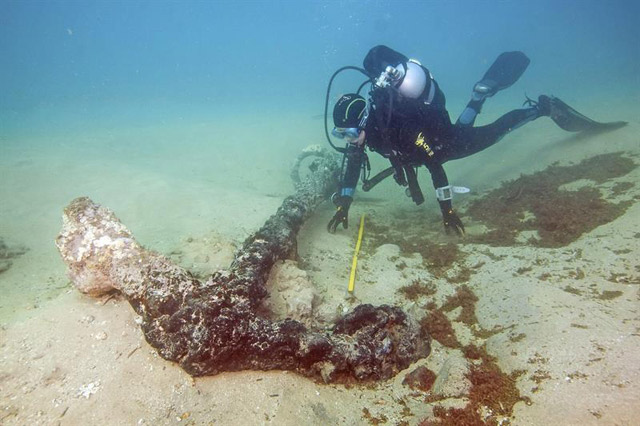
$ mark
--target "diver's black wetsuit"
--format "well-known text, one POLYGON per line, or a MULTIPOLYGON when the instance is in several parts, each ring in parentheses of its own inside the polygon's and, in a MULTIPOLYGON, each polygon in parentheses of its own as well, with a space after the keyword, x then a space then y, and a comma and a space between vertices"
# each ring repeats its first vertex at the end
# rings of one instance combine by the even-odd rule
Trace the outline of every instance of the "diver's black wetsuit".
MULTIPOLYGON (((399 184, 407 186, 413 201, 420 205, 424 200, 417 182, 415 169, 423 164, 430 171, 447 233, 464 234, 464 226, 452 208, 451 195, 456 188, 450 186, 443 166, 447 161, 466 157, 481 151, 494 144, 511 131, 542 116, 548 116, 562 129, 572 132, 603 131, 613 130, 627 125, 625 121, 599 122, 591 119, 578 112, 556 97, 541 94, 536 102, 527 98, 528 108, 513 110, 487 126, 473 127, 473 123, 485 100, 515 83, 530 63, 524 52, 514 51, 501 53, 482 78, 474 87, 471 99, 456 123, 452 124, 446 108, 445 96, 427 69, 388 47, 380 45, 371 49, 364 60, 364 68, 372 83, 367 110, 363 109, 364 99, 357 94, 343 95, 334 107, 334 131, 351 142, 346 151, 346 167, 339 190, 333 200, 337 208, 326 229, 334 233, 339 223, 348 228, 348 212, 365 157, 365 146, 389 159, 393 167, 394 177, 399 184), (357 127, 358 132, 346 132, 357 127)), ((371 180, 376 182, 388 175, 386 171, 371 180)))
MULTIPOLYGON (((428 77, 427 85, 419 99, 410 99, 402 96, 391 88, 380 89, 376 88, 370 92, 368 116, 364 128, 366 134, 365 145, 371 150, 377 152, 390 160, 396 170, 395 177, 400 184, 406 185, 408 176, 404 177, 402 173, 411 173, 409 165, 415 167, 425 165, 431 174, 434 188, 441 188, 450 185, 442 164, 450 160, 463 158, 481 151, 497 142, 509 132, 541 116, 536 107, 513 110, 489 125, 478 127, 468 125, 452 124, 448 113, 444 94, 426 68, 422 67, 428 77)), ((353 196, 364 158, 364 146, 349 146, 347 154, 347 165, 341 184, 340 196, 353 196)), ((377 76, 388 65, 395 65, 409 61, 405 56, 388 49, 376 52, 372 49, 365 60, 365 69, 373 76, 377 76)), ((448 210, 452 213, 450 200, 439 200, 443 213, 448 210)), ((413 198, 418 204, 422 202, 413 198)))

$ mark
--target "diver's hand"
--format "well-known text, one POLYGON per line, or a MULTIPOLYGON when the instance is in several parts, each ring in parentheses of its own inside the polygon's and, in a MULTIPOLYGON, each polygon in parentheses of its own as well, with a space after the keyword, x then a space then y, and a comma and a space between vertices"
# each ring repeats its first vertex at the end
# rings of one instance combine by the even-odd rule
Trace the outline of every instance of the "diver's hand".
POLYGON ((463 223, 457 215, 452 209, 442 210, 443 217, 443 221, 446 234, 450 235, 454 233, 458 236, 465 236, 465 229, 463 223))
POLYGON ((337 208, 336 212, 333 217, 328 224, 327 227, 328 232, 335 233, 336 229, 340 223, 342 224, 344 229, 348 229, 348 212, 352 201, 352 197, 346 196, 336 196, 333 201, 337 208))

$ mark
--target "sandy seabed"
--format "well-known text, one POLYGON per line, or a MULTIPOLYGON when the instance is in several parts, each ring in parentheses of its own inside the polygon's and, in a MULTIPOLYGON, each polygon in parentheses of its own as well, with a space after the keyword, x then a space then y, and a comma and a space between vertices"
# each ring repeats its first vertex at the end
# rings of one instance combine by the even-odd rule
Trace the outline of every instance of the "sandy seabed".
MULTIPOLYGON (((116 144, 122 135, 96 135, 99 148, 57 140, 10 148, 2 159, 2 225, 0 235, 9 246, 27 248, 0 277, 2 291, 0 345, 0 423, 8 425, 164 424, 221 425, 321 425, 416 424, 432 415, 433 405, 425 402, 432 392, 412 389, 403 382, 407 373, 422 365, 436 373, 441 406, 458 407, 466 405, 468 363, 460 350, 432 341, 432 354, 386 382, 363 386, 317 384, 292 372, 236 372, 194 379, 161 357, 145 341, 132 308, 120 297, 93 299, 79 294, 69 284, 53 244, 63 207, 76 196, 87 195, 112 209, 146 247, 165 254, 201 275, 230 264, 235 246, 269 217, 292 190, 286 165, 305 144, 292 144, 288 151, 279 145, 278 155, 258 149, 242 159, 251 166, 234 167, 239 150, 213 150, 201 136, 212 133, 204 124, 200 134, 189 135, 184 146, 172 148, 168 132, 139 129, 125 137, 156 141, 165 151, 116 144), (137 163, 128 159, 138 156, 145 160, 137 163)), ((518 372, 516 384, 522 397, 507 420, 485 411, 487 420, 516 425, 634 425, 640 417, 640 202, 640 168, 617 180, 635 184, 626 194, 634 202, 623 215, 561 248, 541 248, 523 244, 504 248, 462 242, 458 247, 464 255, 456 267, 474 269, 464 283, 479 298, 475 305, 476 325, 457 321, 459 310, 447 314, 462 345, 484 346, 505 373, 518 372), (478 329, 498 331, 479 338, 478 329)), ((334 209, 326 202, 299 234, 299 263, 317 290, 316 308, 326 312, 347 310, 359 303, 396 304, 417 315, 431 303, 441 305, 461 286, 430 270, 418 253, 405 254, 396 244, 365 245, 360 259, 355 298, 347 298, 346 289, 358 218, 363 214, 377 223, 391 223, 398 210, 410 218, 424 208, 438 222, 436 204, 427 189, 427 206, 415 207, 390 180, 368 194, 360 193, 351 211, 351 228, 331 236, 324 229, 334 209), (409 300, 398 290, 416 281, 435 284, 436 294, 409 300)), ((611 151, 640 155, 637 121, 616 132, 580 139, 567 136, 549 122, 539 120, 474 158, 447 164, 450 180, 480 193, 498 186, 498 182, 541 170, 558 160, 563 165, 611 151)), ((469 235, 482 233, 482 227, 469 223, 469 235)), ((267 122, 252 132, 274 132, 267 122)), ((433 237, 442 242, 457 242, 442 235, 433 237)), ((423 188, 431 188, 423 173, 423 188)))

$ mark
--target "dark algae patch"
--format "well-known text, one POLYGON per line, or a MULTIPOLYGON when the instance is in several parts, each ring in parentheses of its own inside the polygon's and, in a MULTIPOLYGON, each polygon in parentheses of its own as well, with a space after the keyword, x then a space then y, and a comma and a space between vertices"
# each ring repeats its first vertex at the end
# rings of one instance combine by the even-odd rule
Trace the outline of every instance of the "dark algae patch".
POLYGON ((513 407, 516 403, 525 400, 520 394, 516 386, 516 380, 523 372, 517 371, 511 374, 504 373, 498 366, 495 358, 489 355, 482 349, 483 355, 479 364, 474 364, 471 368, 468 377, 472 385, 470 393, 470 403, 469 408, 474 408, 474 412, 481 406, 489 407, 493 413, 503 416, 511 416, 513 413, 513 407))
POLYGON ((634 184, 630 182, 617 182, 611 189, 611 194, 615 196, 625 194, 626 192, 634 187, 634 184))
POLYGON ((362 413, 363 413, 362 417, 366 420, 367 420, 369 424, 373 425, 377 425, 386 424, 388 420, 386 416, 383 414, 380 415, 380 417, 374 417, 367 408, 363 408, 362 413))
POLYGON ((459 287, 454 295, 449 297, 445 303, 441 308, 444 312, 449 312, 461 306, 462 309, 457 320, 467 325, 472 325, 477 323, 477 319, 475 313, 475 304, 478 300, 477 296, 472 292, 468 286, 464 285, 459 287))
POLYGON ((623 291, 604 291, 597 297, 601 300, 611 300, 619 297, 623 295, 623 291))
POLYGON ((398 217, 389 222, 383 222, 373 217, 369 217, 367 225, 367 237, 363 243, 370 253, 383 244, 393 244, 399 246, 402 256, 408 256, 418 252, 422 257, 426 266, 445 269, 451 267, 456 261, 460 260, 461 253, 456 243, 440 242, 443 232, 441 222, 437 220, 432 220, 428 215, 420 214, 415 216, 403 215, 398 217))
POLYGON ((428 266, 444 269, 450 268, 458 258, 459 254, 459 250, 457 245, 452 243, 441 244, 433 243, 429 243, 421 245, 416 244, 416 251, 421 254, 428 266))
POLYGON ((419 280, 416 279, 409 285, 402 287, 397 291, 409 300, 414 301, 418 300, 421 296, 430 296, 434 295, 437 291, 436 286, 431 283, 424 284, 419 280))
POLYGON ((566 286, 564 289, 566 292, 577 295, 582 295, 582 291, 580 291, 580 290, 570 286, 566 286))
POLYGON ((406 375, 402 383, 408 386, 412 389, 418 389, 424 392, 430 391, 437 377, 435 373, 424 366, 420 366, 411 372, 406 375))
MULTIPOLYGON (((561 189, 562 185, 585 179, 593 182, 597 185, 628 174, 637 166, 634 161, 620 153, 612 153, 592 157, 574 165, 564 166, 555 164, 542 171, 529 175, 522 175, 517 179, 503 183, 501 187, 490 192, 480 199, 473 201, 466 212, 472 219, 483 223, 491 229, 486 234, 468 238, 476 242, 499 246, 509 246, 515 244, 518 233, 522 231, 537 231, 540 239, 529 239, 530 244, 541 247, 562 247, 576 240, 583 234, 612 221, 624 213, 632 202, 628 201, 613 203, 602 197, 600 190, 592 186, 583 186, 576 190, 561 189)), ((629 190, 633 184, 616 184, 614 193, 618 195, 629 190)))
POLYGON ((467 377, 471 384, 468 404, 463 408, 445 408, 441 406, 436 406, 433 411, 435 418, 421 422, 420 426, 442 425, 447 426, 483 426, 501 424, 494 416, 513 416, 513 406, 518 402, 528 400, 521 396, 516 386, 516 380, 523 372, 515 372, 511 374, 506 374, 497 366, 495 358, 487 354, 485 348, 476 348, 479 358, 479 362, 472 364, 467 377), (491 416, 483 421, 480 416, 481 407, 487 407, 491 412, 491 416))
POLYGON ((432 338, 444 346, 451 348, 460 348, 461 346, 460 342, 458 341, 451 323, 445 314, 439 309, 431 310, 422 320, 420 324, 423 331, 432 338))
MULTIPOLYGON (((461 308, 460 312, 456 320, 470 326, 477 324, 477 318, 475 314, 475 303, 479 300, 467 285, 462 285, 457 288, 456 293, 448 297, 444 304, 439 308, 430 305, 427 315, 422 319, 420 323, 423 333, 427 333, 430 337, 437 341, 444 346, 456 349, 463 349, 456 336, 450 321, 445 313, 461 308)), ((484 337, 482 333, 483 331, 489 336, 493 333, 480 329, 480 332, 473 332, 478 337, 484 337)))
MULTIPOLYGON (((420 426, 442 425, 447 426, 480 426, 501 424, 500 417, 512 417, 514 404, 523 401, 531 403, 526 397, 521 396, 516 384, 517 378, 524 374, 524 371, 516 371, 510 374, 503 372, 497 364, 497 359, 488 354, 485 347, 472 344, 463 347, 459 342, 445 313, 458 308, 462 308, 457 320, 469 326, 477 323, 475 308, 478 298, 467 285, 458 286, 456 293, 448 298, 440 308, 432 305, 427 316, 422 320, 421 325, 436 340, 445 346, 461 350, 469 363, 469 370, 466 376, 471 385, 466 406, 462 408, 446 408, 437 404, 433 409, 433 417, 420 422, 420 426)), ((422 366, 405 376, 404 384, 416 389, 430 389, 436 378, 431 371, 422 366)), ((437 395, 432 395, 427 401, 437 401, 437 395)), ((524 334, 515 338, 523 338, 524 334)))

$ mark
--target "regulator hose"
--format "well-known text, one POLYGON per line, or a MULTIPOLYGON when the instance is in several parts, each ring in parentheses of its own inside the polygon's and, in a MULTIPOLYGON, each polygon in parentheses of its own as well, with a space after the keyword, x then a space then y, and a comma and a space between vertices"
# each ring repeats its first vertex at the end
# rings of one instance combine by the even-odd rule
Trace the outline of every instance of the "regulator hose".
POLYGON ((361 85, 358 91, 359 92, 364 85, 369 81, 373 83, 373 81, 364 69, 358 67, 352 66, 344 66, 335 71, 331 77, 328 84, 326 93, 324 113, 324 125, 325 135, 331 147, 335 150, 341 153, 346 153, 346 148, 342 148, 335 146, 331 140, 328 129, 328 110, 329 100, 331 88, 333 81, 338 74, 343 71, 348 70, 354 70, 360 72, 365 75, 369 80, 361 85))

